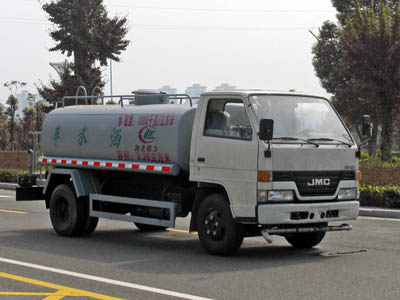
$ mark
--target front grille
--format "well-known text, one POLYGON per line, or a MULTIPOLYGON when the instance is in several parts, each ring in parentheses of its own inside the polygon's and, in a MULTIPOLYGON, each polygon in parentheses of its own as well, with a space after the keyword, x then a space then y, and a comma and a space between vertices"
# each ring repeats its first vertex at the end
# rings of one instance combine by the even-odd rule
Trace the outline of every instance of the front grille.
POLYGON ((354 171, 314 171, 294 172, 278 171, 273 173, 273 181, 283 182, 284 181, 294 181, 301 196, 330 196, 334 194, 340 181, 343 180, 356 180, 356 175, 354 171))

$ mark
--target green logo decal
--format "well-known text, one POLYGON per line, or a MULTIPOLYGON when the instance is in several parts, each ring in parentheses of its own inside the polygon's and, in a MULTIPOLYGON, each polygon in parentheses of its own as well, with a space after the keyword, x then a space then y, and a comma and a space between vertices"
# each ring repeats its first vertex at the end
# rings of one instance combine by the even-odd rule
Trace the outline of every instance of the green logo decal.
POLYGON ((146 144, 149 143, 153 142, 155 140, 156 136, 155 137, 156 129, 153 127, 147 126, 142 128, 141 128, 138 134, 138 137, 141 142, 146 144))

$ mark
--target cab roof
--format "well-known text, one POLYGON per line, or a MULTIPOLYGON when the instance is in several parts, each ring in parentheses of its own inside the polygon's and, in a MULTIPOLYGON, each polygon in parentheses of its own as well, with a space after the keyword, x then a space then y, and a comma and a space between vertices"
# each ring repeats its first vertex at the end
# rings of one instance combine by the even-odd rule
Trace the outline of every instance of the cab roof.
POLYGON ((263 90, 259 90, 255 89, 250 90, 234 89, 235 90, 217 91, 211 91, 203 93, 202 92, 202 96, 241 96, 245 98, 246 98, 251 95, 261 94, 264 95, 283 95, 294 96, 309 97, 326 99, 327 98, 322 96, 316 95, 303 93, 284 91, 263 90))

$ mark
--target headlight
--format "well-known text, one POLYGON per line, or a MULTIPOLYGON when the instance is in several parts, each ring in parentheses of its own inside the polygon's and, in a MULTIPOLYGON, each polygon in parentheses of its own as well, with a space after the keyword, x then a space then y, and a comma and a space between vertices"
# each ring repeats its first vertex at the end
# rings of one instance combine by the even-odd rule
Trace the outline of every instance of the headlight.
POLYGON ((268 191, 268 201, 293 201, 294 199, 294 195, 293 191, 268 191))
POLYGON ((338 200, 352 200, 357 198, 357 190, 355 188, 352 188, 348 189, 340 189, 338 195, 338 200))

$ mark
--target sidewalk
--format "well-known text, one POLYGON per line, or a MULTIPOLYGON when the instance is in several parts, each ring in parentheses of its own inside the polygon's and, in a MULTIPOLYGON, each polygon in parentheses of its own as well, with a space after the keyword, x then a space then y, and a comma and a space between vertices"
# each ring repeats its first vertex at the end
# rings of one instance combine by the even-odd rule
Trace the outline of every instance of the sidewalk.
MULTIPOLYGON (((360 216, 364 216, 380 218, 389 218, 400 219, 400 209, 386 209, 374 207, 360 207, 359 217, 360 216)), ((13 183, 0 183, 0 189, 11 190, 15 190, 17 186, 17 184, 13 183)))

